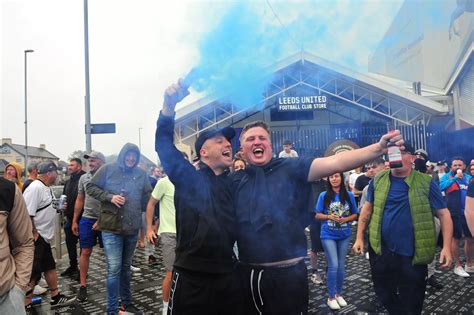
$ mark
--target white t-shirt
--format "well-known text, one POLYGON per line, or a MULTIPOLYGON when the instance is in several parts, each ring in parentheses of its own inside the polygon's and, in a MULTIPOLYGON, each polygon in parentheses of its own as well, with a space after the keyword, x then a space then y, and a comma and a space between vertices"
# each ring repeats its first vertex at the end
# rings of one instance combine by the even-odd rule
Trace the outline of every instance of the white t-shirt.
POLYGON ((279 153, 279 158, 289 158, 298 157, 298 155, 296 151, 295 150, 291 150, 290 153, 286 153, 284 150, 279 153))
POLYGON ((351 173, 349 177, 349 184, 351 188, 352 186, 352 189, 355 185, 356 181, 359 176, 363 175, 363 173, 362 172, 358 174, 354 172, 355 173, 351 173))
POLYGON ((34 218, 33 221, 37 231, 46 242, 50 243, 54 236, 54 230, 56 223, 56 210, 53 205, 56 201, 51 187, 47 186, 40 180, 34 180, 27 188, 24 192, 23 196, 26 203, 29 215, 34 218))

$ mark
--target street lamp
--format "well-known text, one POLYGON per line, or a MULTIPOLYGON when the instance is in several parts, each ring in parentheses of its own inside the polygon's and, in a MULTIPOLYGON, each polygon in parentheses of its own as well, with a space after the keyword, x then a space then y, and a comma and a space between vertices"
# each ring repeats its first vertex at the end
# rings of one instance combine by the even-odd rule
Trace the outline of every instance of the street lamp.
POLYGON ((24 90, 25 96, 24 94, 25 108, 25 119, 24 123, 25 125, 25 159, 24 163, 25 175, 26 175, 27 166, 28 154, 28 142, 27 121, 27 54, 32 52, 33 54, 34 50, 28 49, 29 50, 24 50, 24 68, 25 72, 24 81, 24 86, 25 86, 24 90))
POLYGON ((140 127, 138 128, 139 138, 139 149, 141 153, 141 130, 144 128, 140 127))

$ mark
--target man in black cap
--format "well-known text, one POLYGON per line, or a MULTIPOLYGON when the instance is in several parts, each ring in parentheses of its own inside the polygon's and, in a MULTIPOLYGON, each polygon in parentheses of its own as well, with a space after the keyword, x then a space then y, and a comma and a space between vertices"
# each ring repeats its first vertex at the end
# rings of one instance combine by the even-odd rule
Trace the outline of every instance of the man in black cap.
MULTIPOLYGON (((71 304, 75 301, 75 298, 67 297, 59 293, 55 261, 53 257, 50 243, 54 236, 56 221, 57 217, 56 213, 57 207, 57 201, 50 186, 53 185, 57 177, 57 166, 51 161, 39 163, 38 168, 38 174, 37 179, 30 184, 24 192, 24 197, 26 204, 33 226, 33 234, 35 242, 35 246, 33 266, 31 275, 30 286, 32 288, 37 284, 41 277, 43 272, 51 294, 51 306, 53 307, 71 304)), ((27 308, 31 308, 31 302, 32 294, 26 295, 26 302, 27 308)))
POLYGON ((231 128, 206 130, 199 135, 195 145, 196 154, 200 158, 198 171, 187 161, 173 143, 174 125, 174 112, 176 104, 190 93, 179 83, 171 86, 165 92, 163 108, 159 117, 157 125, 155 148, 159 156, 164 168, 175 188, 176 227, 177 231, 176 258, 174 262, 172 288, 168 308, 168 313, 185 314, 243 314, 238 310, 241 305, 239 280, 236 271, 236 261, 233 250, 235 239, 235 218, 227 169, 232 165, 232 148, 230 142, 236 132, 231 128))

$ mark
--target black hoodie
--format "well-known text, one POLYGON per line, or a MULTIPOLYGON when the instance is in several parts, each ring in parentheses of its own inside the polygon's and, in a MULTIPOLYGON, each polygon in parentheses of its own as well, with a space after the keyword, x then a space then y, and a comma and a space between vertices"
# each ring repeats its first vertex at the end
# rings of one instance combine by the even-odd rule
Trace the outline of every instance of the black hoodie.
MULTIPOLYGON (((72 222, 74 214, 75 201, 76 201, 78 193, 78 183, 80 178, 84 173, 85 175, 85 171, 82 170, 77 173, 73 173, 70 177, 66 182, 63 189, 63 194, 66 195, 67 206, 64 213, 69 221, 72 222)), ((82 209, 81 212, 82 214, 82 209)))
POLYGON ((235 241, 235 213, 232 203, 232 196, 230 188, 230 180, 227 172, 218 176, 205 164, 201 162, 199 172, 186 160, 173 144, 174 118, 160 114, 157 126, 155 142, 155 147, 165 170, 175 187, 175 202, 177 235, 176 258, 173 266, 187 270, 210 273, 224 273, 231 272, 237 263, 233 251, 233 245, 235 241))

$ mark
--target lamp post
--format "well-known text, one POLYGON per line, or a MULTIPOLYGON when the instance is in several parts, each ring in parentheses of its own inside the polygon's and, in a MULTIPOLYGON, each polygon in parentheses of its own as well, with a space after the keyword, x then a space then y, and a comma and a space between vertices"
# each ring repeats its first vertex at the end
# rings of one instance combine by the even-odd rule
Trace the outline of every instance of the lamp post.
POLYGON ((144 128, 140 127, 138 128, 139 138, 139 148, 141 154, 141 130, 144 128))
POLYGON ((25 108, 25 122, 24 120, 25 128, 25 159, 24 163, 25 175, 26 175, 27 164, 28 156, 28 141, 27 120, 27 54, 32 52, 33 54, 34 50, 28 49, 29 50, 24 50, 24 69, 25 73, 24 78, 24 86, 25 86, 24 90, 25 96, 24 94, 25 108))

